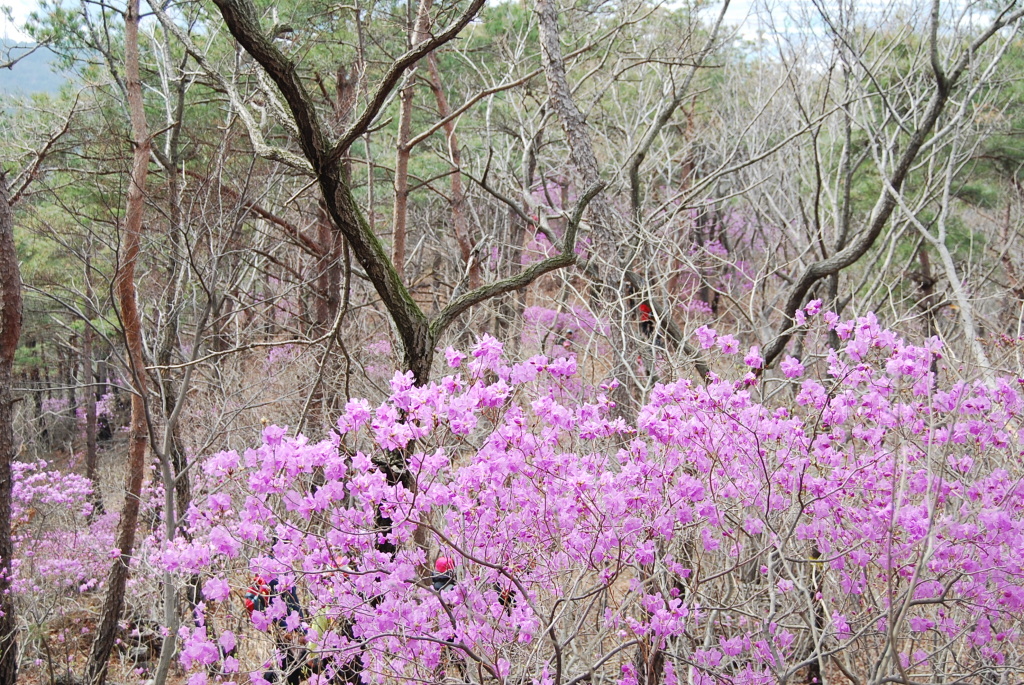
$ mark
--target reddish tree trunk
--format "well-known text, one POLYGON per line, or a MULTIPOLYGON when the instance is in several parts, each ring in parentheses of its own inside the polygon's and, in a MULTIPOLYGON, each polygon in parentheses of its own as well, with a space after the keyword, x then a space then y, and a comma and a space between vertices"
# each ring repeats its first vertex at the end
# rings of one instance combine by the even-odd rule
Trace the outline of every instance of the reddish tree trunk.
MULTIPOLYGON (((454 230, 462 259, 469 272, 469 288, 474 289, 482 284, 480 259, 472 253, 476 243, 471 237, 464 209, 465 193, 461 177, 461 154, 455 130, 455 120, 449 120, 443 126, 447 139, 453 168, 450 176, 451 182, 451 197, 450 202, 452 213, 454 230)), ((435 52, 427 56, 430 83, 436 99, 439 115, 444 119, 451 115, 451 109, 443 90, 435 52)))
POLYGON ((100 624, 92 646, 87 675, 88 683, 101 685, 105 680, 109 658, 115 642, 118 623, 123 609, 125 588, 136 534, 147 444, 147 426, 144 400, 146 385, 140 315, 138 310, 134 279, 139 254, 144 205, 144 193, 151 145, 143 104, 139 68, 138 34, 139 16, 139 0, 130 0, 125 19, 125 73, 129 111, 135 146, 127 198, 119 267, 114 284, 120 308, 130 366, 132 384, 131 413, 128 462, 126 470, 125 499, 120 518, 117 543, 120 553, 110 571, 100 624))
MULTIPOLYGON (((399 277, 403 277, 406 257, 406 242, 409 187, 408 178, 408 167, 411 151, 408 145, 411 133, 411 119, 413 108, 415 67, 412 67, 406 77, 406 83, 400 92, 399 136, 397 147, 394 187, 395 193, 393 219, 393 265, 399 277)), ((429 16, 432 0, 421 0, 412 32, 411 41, 412 48, 428 39, 429 16)))
POLYGON ((17 678, 17 658, 15 609, 10 591, 10 564, 13 553, 13 544, 11 538, 11 506, 13 485, 12 464, 16 456, 13 429, 13 362, 21 331, 22 307, 20 274, 13 234, 13 219, 8 197, 6 178, 0 172, 0 612, 0 685, 13 685, 17 678))

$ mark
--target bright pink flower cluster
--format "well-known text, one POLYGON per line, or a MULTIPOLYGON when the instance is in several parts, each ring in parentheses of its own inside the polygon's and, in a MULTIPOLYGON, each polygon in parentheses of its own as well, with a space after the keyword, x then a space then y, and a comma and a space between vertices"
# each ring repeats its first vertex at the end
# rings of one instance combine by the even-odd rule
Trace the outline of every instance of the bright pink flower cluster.
MULTIPOLYGON (((390 399, 375 408, 363 399, 349 402, 331 439, 315 443, 270 426, 255 449, 215 454, 202 463, 207 499, 189 513, 192 541, 176 540, 161 552, 166 569, 204 575, 207 598, 283 643, 304 631, 322 679, 342 668, 357 669, 364 682, 436 682, 460 672, 504 682, 571 683, 599 674, 627 685, 644 681, 644 670, 658 667, 665 682, 775 683, 814 666, 821 656, 880 681, 970 678, 1013 659, 1024 615, 1024 481, 1020 480, 1022 399, 1017 379, 939 386, 930 368, 942 349, 937 341, 911 346, 867 316, 845 323, 813 306, 803 311, 806 325, 834 328, 844 347, 783 361, 783 378, 675 382, 655 386, 632 426, 616 415, 614 403, 599 389, 578 390, 575 359, 537 357, 510 364, 497 341, 485 336, 469 354, 446 353, 454 373, 419 388, 407 373, 393 376, 390 399), (249 616, 230 589, 245 590, 255 575, 294 591, 298 607, 281 593, 249 616), (405 461, 411 487, 391 483, 380 465, 405 461)), ((217 645, 228 633, 207 623, 183 632, 185 664, 204 675, 218 662, 226 679, 240 665, 217 645)), ((696 333, 702 347, 736 354, 739 342, 705 327, 696 333)), ((751 368, 763 365, 757 348, 744 360, 751 368)), ((264 666, 242 663, 259 683, 264 666)))

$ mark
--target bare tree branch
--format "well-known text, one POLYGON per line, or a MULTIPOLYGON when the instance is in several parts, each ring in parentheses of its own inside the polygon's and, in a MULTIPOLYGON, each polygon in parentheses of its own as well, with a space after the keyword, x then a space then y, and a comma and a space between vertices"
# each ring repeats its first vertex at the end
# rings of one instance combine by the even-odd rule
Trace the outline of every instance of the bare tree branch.
POLYGON ((560 253, 543 260, 506 279, 485 285, 464 294, 449 303, 430 323, 431 334, 436 338, 446 329, 457 316, 471 307, 490 298, 525 287, 544 274, 576 263, 577 259, 575 248, 578 232, 583 214, 589 204, 606 185, 602 182, 598 182, 588 188, 578 200, 568 224, 560 253))
MULTIPOLYGON (((945 77, 933 67, 935 81, 930 99, 921 121, 904 148, 894 169, 885 181, 870 215, 867 229, 849 243, 846 247, 827 258, 809 265, 791 288, 783 309, 786 319, 783 330, 764 348, 765 365, 769 366, 779 357, 793 334, 792 317, 802 305, 811 287, 821 279, 835 274, 857 262, 874 244, 897 206, 894 193, 899 193, 912 167, 929 142, 929 137, 949 101, 952 91, 979 49, 1000 30, 1024 17, 1024 10, 1011 11, 1013 2, 1002 9, 995 20, 971 42, 945 77)), ((937 28, 931 30, 931 40, 937 40, 937 28)), ((939 17, 933 12, 932 21, 937 22, 939 17)))

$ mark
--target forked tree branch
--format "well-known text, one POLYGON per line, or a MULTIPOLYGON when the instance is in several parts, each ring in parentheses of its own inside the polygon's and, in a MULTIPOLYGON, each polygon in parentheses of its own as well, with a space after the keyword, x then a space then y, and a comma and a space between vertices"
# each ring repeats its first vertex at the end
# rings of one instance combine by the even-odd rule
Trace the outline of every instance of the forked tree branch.
POLYGON ((447 328, 456 317, 471 307, 493 297, 525 287, 544 274, 574 264, 577 260, 575 248, 578 231, 584 212, 589 204, 606 185, 602 182, 598 182, 587 189, 577 202, 568 224, 560 253, 545 259, 508 278, 481 286, 458 297, 452 301, 431 321, 430 332, 435 339, 447 328))
POLYGON ((372 95, 369 103, 362 113, 345 132, 330 153, 329 160, 336 160, 345 154, 352 143, 365 133, 376 117, 406 70, 433 51, 451 41, 472 21, 483 7, 486 0, 473 0, 464 12, 447 28, 439 34, 419 43, 396 60, 391 66, 372 95))

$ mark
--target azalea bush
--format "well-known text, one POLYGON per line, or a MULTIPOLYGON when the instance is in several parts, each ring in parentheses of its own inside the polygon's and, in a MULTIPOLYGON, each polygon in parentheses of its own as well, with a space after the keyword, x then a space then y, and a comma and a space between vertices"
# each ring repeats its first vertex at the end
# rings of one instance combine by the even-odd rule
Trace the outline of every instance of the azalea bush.
POLYGON ((31 605, 47 603, 46 598, 90 591, 101 584, 114 544, 114 532, 117 522, 117 512, 95 515, 92 501, 93 485, 86 477, 53 469, 45 460, 30 462, 13 462, 12 532, 16 553, 13 563, 14 575, 13 589, 17 597, 31 605))
POLYGON ((398 372, 384 404, 350 400, 331 438, 317 443, 270 425, 259 447, 209 456, 201 463, 202 501, 189 512, 189 537, 167 542, 157 555, 161 566, 183 576, 201 574, 204 600, 181 631, 181 661, 198 683, 250 679, 259 684, 290 669, 315 682, 488 682, 566 685, 587 682, 775 683, 826 679, 859 683, 1018 680, 1024 596, 1024 488, 1021 477, 1019 380, 944 383, 939 341, 913 346, 880 326, 873 315, 846 322, 812 304, 797 317, 804 328, 803 359, 786 358, 776 378, 762 372, 761 354, 705 327, 696 338, 721 371, 705 383, 683 379, 656 386, 632 426, 617 416, 608 387, 580 387, 573 357, 507 361, 497 340, 485 336, 469 354, 447 350, 448 376, 422 386, 398 372), (255 578, 273 588, 264 602, 242 601, 255 578), (829 330, 842 342, 835 351, 827 346, 829 330))
POLYGON ((23 633, 22 649, 32 665, 46 668, 48 673, 65 672, 88 648, 88 641, 83 639, 94 622, 92 612, 88 611, 89 596, 102 587, 110 562, 118 519, 118 512, 96 513, 92 500, 93 484, 83 476, 58 470, 45 461, 13 462, 12 534, 15 550, 12 588, 23 633))

